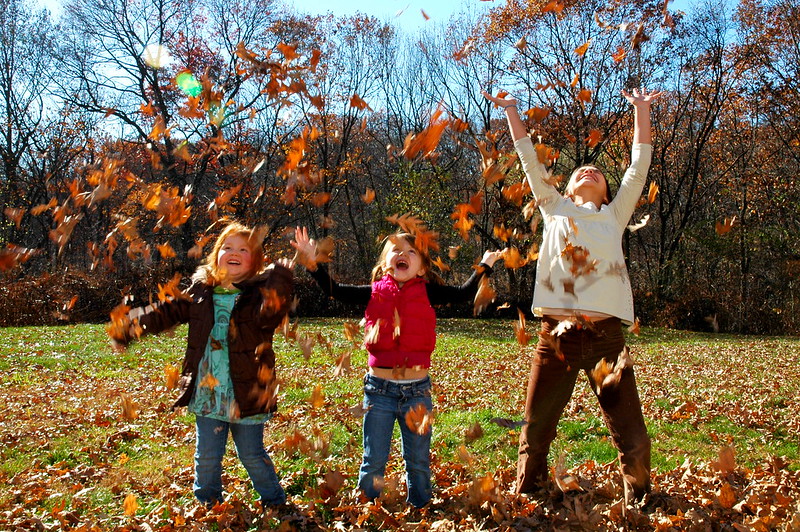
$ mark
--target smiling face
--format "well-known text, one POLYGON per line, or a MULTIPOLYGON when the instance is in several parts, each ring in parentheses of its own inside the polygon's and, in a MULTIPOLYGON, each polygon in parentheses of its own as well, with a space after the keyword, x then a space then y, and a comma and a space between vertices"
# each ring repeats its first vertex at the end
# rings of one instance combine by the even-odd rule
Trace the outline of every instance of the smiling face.
POLYGON ((607 181, 599 169, 591 165, 587 165, 579 168, 574 171, 570 179, 566 189, 566 195, 571 198, 578 204, 585 203, 590 201, 598 206, 609 203, 609 194, 607 181))
POLYGON ((232 287, 233 283, 241 281, 250 276, 252 272, 252 252, 247 238, 241 234, 233 234, 224 239, 217 255, 217 268, 222 286, 228 288, 232 287))
POLYGON ((388 240, 384 248, 383 254, 383 271, 390 274, 398 283, 402 284, 416 277, 425 275, 426 270, 419 252, 404 238, 395 237, 388 240))

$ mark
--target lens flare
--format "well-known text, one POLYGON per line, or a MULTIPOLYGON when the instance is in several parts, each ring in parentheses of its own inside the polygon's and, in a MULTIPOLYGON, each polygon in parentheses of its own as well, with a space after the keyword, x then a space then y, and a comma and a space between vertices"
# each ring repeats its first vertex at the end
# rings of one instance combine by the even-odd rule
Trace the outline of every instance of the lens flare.
POLYGON ((175 79, 176 85, 186 94, 193 97, 198 96, 202 91, 202 86, 190 72, 185 71, 178 74, 175 79))
POLYGON ((170 63, 172 59, 167 48, 159 44, 151 44, 146 46, 141 57, 147 65, 155 69, 159 69, 170 63))

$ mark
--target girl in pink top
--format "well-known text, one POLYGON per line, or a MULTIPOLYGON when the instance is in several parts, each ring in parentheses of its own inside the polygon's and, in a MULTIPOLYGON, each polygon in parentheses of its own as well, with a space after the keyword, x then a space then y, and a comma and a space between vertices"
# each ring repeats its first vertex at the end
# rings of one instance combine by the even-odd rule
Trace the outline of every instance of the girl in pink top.
POLYGON ((405 461, 409 503, 418 508, 427 504, 431 497, 430 449, 431 430, 412 430, 405 421, 410 412, 428 412, 432 411, 431 382, 428 374, 436 337, 436 319, 433 306, 473 300, 482 277, 491 273, 491 268, 502 252, 485 252, 480 264, 471 277, 461 287, 445 286, 433 270, 430 256, 417 247, 414 234, 398 233, 388 237, 372 274, 372 285, 343 285, 330 278, 325 268, 316 264, 316 247, 305 228, 297 228, 293 245, 297 250, 296 260, 305 267, 327 295, 344 302, 365 305, 365 345, 369 354, 368 371, 364 378, 363 456, 359 477, 359 486, 366 499, 375 499, 381 494, 394 426, 398 422, 401 432, 403 457, 405 461))

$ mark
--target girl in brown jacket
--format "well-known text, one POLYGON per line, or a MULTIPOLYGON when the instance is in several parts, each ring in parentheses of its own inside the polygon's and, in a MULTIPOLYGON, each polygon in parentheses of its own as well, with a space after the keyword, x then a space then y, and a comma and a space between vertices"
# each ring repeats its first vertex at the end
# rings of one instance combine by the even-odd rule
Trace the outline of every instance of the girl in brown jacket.
POLYGON ((187 406, 196 416, 196 444, 194 494, 200 502, 209 505, 223 500, 221 476, 223 459, 228 433, 232 434, 237 453, 264 505, 276 505, 285 503, 285 495, 272 462, 263 445, 264 424, 276 409, 275 355, 272 346, 273 333, 288 311, 293 282, 292 262, 281 261, 264 269, 264 252, 256 231, 237 223, 231 223, 223 229, 211 252, 192 278, 192 284, 185 292, 163 302, 130 311, 125 318, 109 325, 109 333, 113 340, 124 345, 142 335, 159 333, 182 323, 189 323, 187 346, 180 380, 181 394, 173 407, 187 406))

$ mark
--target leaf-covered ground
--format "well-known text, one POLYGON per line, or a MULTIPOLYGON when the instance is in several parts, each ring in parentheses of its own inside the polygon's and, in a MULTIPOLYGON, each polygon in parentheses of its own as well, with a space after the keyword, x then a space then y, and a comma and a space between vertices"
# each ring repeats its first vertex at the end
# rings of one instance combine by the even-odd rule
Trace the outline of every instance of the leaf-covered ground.
POLYGON ((653 495, 643 507, 623 507, 614 451, 588 386, 581 379, 561 422, 550 460, 556 481, 549 493, 527 498, 513 495, 517 437, 532 348, 517 345, 511 322, 499 320, 442 320, 434 365, 435 409, 433 457, 435 499, 424 511, 409 510, 404 503, 403 467, 395 452, 387 473, 385 496, 376 504, 361 504, 354 489, 360 458, 360 420, 355 406, 360 404, 365 353, 355 350, 349 370, 340 357, 351 348, 341 320, 303 320, 297 332, 300 341, 276 341, 281 387, 280 413, 267 425, 266 443, 292 502, 284 508, 261 509, 231 446, 224 465, 228 501, 209 510, 197 505, 191 494, 194 430, 191 415, 169 411, 174 394, 165 387, 165 376, 181 362, 183 328, 172 337, 149 338, 121 354, 111 353, 102 326, 4 329, 0 335, 0 463, 0 530, 373 530, 397 528, 408 530, 800 530, 800 379, 796 367, 800 345, 797 339, 723 336, 645 329, 640 337, 630 337, 644 409, 653 443, 653 495), (313 345, 308 359, 299 344, 313 345))

